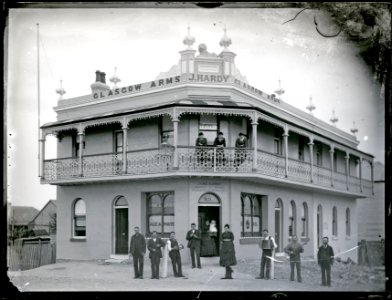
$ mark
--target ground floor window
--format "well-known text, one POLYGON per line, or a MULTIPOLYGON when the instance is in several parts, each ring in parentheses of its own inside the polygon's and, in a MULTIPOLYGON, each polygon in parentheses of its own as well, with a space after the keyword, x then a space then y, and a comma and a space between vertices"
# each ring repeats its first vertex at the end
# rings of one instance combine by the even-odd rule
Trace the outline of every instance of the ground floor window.
POLYGON ((252 237, 257 236, 255 237, 261 236, 262 229, 261 228, 261 202, 262 196, 254 194, 246 193, 241 193, 241 228, 242 226, 241 235, 243 237, 252 237))
POLYGON ((152 192, 146 193, 147 215, 147 233, 150 234, 155 231, 162 237, 170 237, 170 232, 175 231, 174 224, 175 226, 174 215, 174 192, 170 191, 168 192, 152 192))
POLYGON ((86 236, 86 206, 85 201, 79 198, 74 202, 73 213, 73 236, 79 238, 85 238, 86 236))

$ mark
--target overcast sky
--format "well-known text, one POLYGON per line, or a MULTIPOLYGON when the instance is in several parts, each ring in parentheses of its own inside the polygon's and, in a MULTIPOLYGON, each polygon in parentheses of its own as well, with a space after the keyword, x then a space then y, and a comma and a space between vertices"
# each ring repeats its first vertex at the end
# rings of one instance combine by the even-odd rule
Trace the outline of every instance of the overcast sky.
MULTIPOLYGON (((182 42, 187 33, 187 26, 191 26, 191 34, 197 40, 192 48, 197 49, 200 43, 205 43, 209 52, 220 53, 222 49, 219 44, 225 26, 233 44, 229 47, 236 55, 235 62, 242 75, 247 77, 249 84, 267 93, 273 93, 278 87, 279 77, 285 93, 282 97, 284 101, 305 111, 311 95, 316 108, 314 116, 328 122, 334 108, 339 119, 337 127, 349 133, 354 120, 359 131, 357 137, 360 142, 359 149, 375 156, 375 160, 384 162, 384 101, 379 84, 373 80, 369 69, 358 56, 356 48, 342 34, 335 38, 324 38, 316 32, 313 21, 315 15, 321 29, 327 33, 335 33, 336 29, 327 16, 320 11, 306 10, 293 21, 281 24, 295 16, 300 9, 107 9, 10 9, 8 21, 8 37, 5 50, 8 56, 7 97, 8 157, 8 200, 14 205, 24 205, 42 208, 49 199, 56 199, 55 186, 40 185, 38 175, 37 66, 37 23, 39 23, 40 44, 41 124, 57 120, 53 108, 57 103, 59 96, 55 91, 62 78, 65 91, 64 99, 91 94, 90 84, 95 82, 95 70, 105 71, 108 84, 116 66, 118 75, 122 81, 117 85, 122 86, 154 80, 160 72, 168 71, 181 58, 178 52, 187 48, 182 42)), ((55 158, 54 141, 49 139, 46 158, 55 158)))

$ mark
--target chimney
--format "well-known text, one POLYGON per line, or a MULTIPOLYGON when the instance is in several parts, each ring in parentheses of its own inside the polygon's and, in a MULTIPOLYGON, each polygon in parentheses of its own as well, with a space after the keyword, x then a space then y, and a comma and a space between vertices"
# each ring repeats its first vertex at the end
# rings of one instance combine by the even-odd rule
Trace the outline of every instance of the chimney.
POLYGON ((98 70, 95 72, 96 76, 95 83, 91 84, 92 95, 93 93, 94 98, 98 98, 97 94, 98 96, 99 94, 101 98, 103 94, 105 96, 110 89, 110 87, 106 84, 106 80, 105 78, 106 74, 105 73, 98 70))

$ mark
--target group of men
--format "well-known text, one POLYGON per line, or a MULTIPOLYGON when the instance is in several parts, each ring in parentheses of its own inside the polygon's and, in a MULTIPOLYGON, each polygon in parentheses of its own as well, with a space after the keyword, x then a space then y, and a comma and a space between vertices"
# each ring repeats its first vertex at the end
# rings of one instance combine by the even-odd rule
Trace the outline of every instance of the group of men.
MULTIPOLYGON (((161 248, 166 245, 161 238, 157 237, 157 231, 153 232, 146 246, 145 238, 140 232, 139 227, 134 227, 135 233, 131 238, 130 247, 130 252, 133 257, 133 261, 135 278, 143 279, 143 265, 146 248, 149 250, 149 257, 151 261, 151 279, 159 279, 159 267, 162 256, 161 248)), ((318 248, 317 261, 321 268, 322 286, 331 286, 331 266, 334 260, 334 252, 332 247, 328 244, 329 240, 328 237, 324 237, 322 246, 318 248)), ((256 279, 270 279, 271 265, 271 261, 273 257, 273 251, 277 246, 273 237, 269 236, 267 229, 263 229, 263 237, 259 245, 262 251, 260 274, 256 279)), ((289 254, 291 274, 290 272, 290 280, 294 281, 295 268, 298 282, 302 282, 301 271, 301 259, 300 255, 304 250, 302 245, 298 242, 297 236, 293 235, 290 242, 284 249, 285 253, 289 254)), ((196 224, 192 222, 191 229, 187 233, 186 237, 191 256, 192 268, 201 268, 200 255, 200 246, 201 236, 200 231, 196 228, 196 224)), ((175 239, 175 233, 171 232, 167 245, 172 264, 174 277, 183 277, 180 250, 185 247, 175 239)))

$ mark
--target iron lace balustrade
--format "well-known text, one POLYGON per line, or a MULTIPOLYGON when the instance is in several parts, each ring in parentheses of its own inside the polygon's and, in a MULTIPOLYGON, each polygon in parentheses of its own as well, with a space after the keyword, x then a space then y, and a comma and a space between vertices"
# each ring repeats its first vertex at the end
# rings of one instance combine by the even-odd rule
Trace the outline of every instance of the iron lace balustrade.
POLYGON ((260 150, 258 150, 257 153, 257 173, 261 173, 261 174, 275 177, 280 178, 285 178, 285 158, 279 155, 260 150))
POLYGON ((300 181, 308 183, 311 182, 311 168, 310 163, 289 158, 288 161, 288 177, 289 179, 293 179, 297 181, 300 181))
POLYGON ((321 166, 314 165, 313 168, 313 174, 314 184, 326 187, 331 187, 331 169, 321 167, 321 166))
POLYGON ((179 170, 183 171, 204 172, 221 172, 225 173, 234 172, 244 172, 248 173, 252 172, 252 163, 253 159, 252 154, 253 149, 227 147, 223 148, 208 146, 203 147, 183 146, 178 146, 178 162, 179 170))
POLYGON ((172 171, 173 165, 173 158, 174 148, 170 146, 166 146, 161 148, 154 148, 142 150, 135 150, 127 152, 127 174, 151 174, 172 171))

